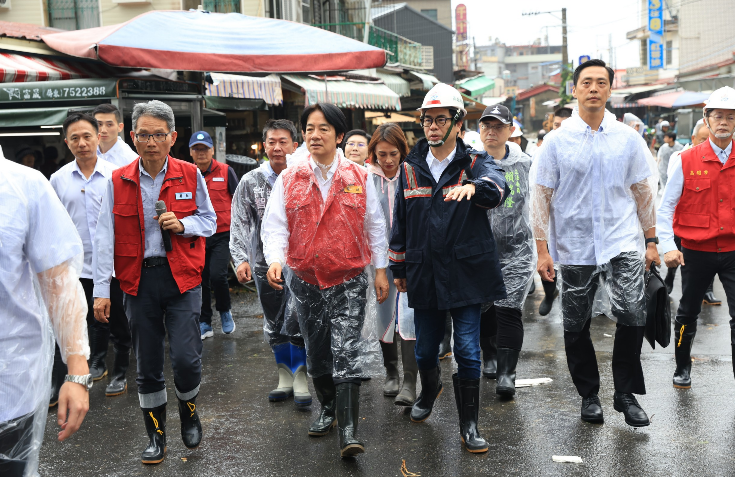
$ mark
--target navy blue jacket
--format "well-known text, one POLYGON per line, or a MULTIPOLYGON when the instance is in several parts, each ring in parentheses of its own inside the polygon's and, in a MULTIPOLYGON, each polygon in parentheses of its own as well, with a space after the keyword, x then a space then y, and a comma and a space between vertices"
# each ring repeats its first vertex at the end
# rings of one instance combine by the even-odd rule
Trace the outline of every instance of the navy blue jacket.
POLYGON ((506 297, 504 282, 488 217, 487 210, 501 205, 510 192, 502 172, 484 152, 472 151, 458 139, 455 157, 436 183, 426 162, 429 146, 426 139, 420 139, 401 166, 399 185, 397 189, 389 251, 390 265, 394 278, 407 278, 409 307, 420 309, 447 309, 495 301, 506 297), (446 194, 466 179, 475 184, 476 192, 470 201, 444 201, 446 194))

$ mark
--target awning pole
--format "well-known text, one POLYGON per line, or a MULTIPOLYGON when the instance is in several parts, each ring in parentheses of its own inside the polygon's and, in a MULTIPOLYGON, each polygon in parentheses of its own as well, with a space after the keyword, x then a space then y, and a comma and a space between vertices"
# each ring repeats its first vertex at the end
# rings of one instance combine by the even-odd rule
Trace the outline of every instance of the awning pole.
POLYGON ((330 102, 328 87, 327 75, 325 74, 324 78, 325 88, 326 102, 330 102))

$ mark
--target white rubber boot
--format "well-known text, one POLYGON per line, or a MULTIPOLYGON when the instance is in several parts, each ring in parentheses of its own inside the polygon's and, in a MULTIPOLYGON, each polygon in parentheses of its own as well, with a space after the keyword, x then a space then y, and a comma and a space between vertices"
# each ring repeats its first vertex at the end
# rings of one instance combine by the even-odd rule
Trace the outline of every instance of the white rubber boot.
POLYGON ((268 397, 271 402, 283 401, 292 396, 294 392, 293 386, 294 384, 294 376, 287 365, 279 363, 278 365, 278 370, 279 380, 278 387, 270 392, 268 397))

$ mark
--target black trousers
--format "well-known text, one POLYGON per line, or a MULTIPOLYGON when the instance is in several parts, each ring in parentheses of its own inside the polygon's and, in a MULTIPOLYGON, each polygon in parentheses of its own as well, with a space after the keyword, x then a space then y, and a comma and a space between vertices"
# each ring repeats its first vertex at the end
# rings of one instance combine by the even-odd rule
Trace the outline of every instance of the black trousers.
POLYGON ((6 422, 0 422, 0 476, 7 477, 23 477, 27 462, 34 459, 34 453, 40 449, 33 449, 33 432, 34 412, 6 422))
POLYGON ((120 283, 116 278, 112 278, 110 285, 110 295, 111 305, 110 316, 107 323, 101 323, 94 318, 94 313, 93 306, 94 300, 93 293, 94 283, 92 279, 80 278, 88 305, 87 324, 91 334, 92 329, 96 329, 108 333, 110 338, 117 347, 127 350, 132 346, 130 329, 123 304, 123 293, 120 287, 120 283))
MULTIPOLYGON (((289 300, 290 292, 285 283, 282 290, 276 290, 269 285, 267 279, 267 269, 255 266, 252 270, 252 275, 255 282, 264 316, 264 334, 271 348, 282 344, 289 343, 299 347, 305 347, 304 341, 300 333, 294 333, 293 336, 284 333, 286 313, 292 312, 287 305, 289 300)), ((297 319, 288 324, 289 331, 298 332, 298 324, 297 319)))
POLYGON ((508 348, 517 350, 521 350, 523 342, 524 334, 522 318, 522 311, 514 308, 500 307, 492 305, 488 310, 481 314, 481 318, 480 337, 487 337, 497 336, 496 341, 496 346, 500 348, 508 348))
POLYGON ((201 321, 211 325, 212 318, 211 293, 214 289, 216 311, 225 312, 231 310, 231 301, 229 291, 229 284, 227 279, 230 256, 229 247, 230 231, 217 233, 206 239, 205 265, 202 274, 202 292, 201 321))
POLYGON ((731 318, 730 323, 731 329, 735 330, 735 251, 722 253, 698 251, 682 248, 685 266, 681 266, 682 288, 682 295, 676 315, 676 322, 685 325, 696 321, 701 310, 703 298, 709 285, 717 274, 723 286, 727 299, 729 311, 731 318))
POLYGON ((197 286, 181 294, 168 264, 155 267, 143 267, 137 296, 124 294, 125 309, 129 321, 133 345, 137 360, 137 381, 140 404, 142 408, 154 408, 166 403, 165 382, 163 372, 166 334, 168 334, 170 359, 173 367, 176 392, 178 397, 185 400, 197 396, 201 379, 201 365, 202 343, 199 325, 199 318, 201 307, 201 286, 197 286))

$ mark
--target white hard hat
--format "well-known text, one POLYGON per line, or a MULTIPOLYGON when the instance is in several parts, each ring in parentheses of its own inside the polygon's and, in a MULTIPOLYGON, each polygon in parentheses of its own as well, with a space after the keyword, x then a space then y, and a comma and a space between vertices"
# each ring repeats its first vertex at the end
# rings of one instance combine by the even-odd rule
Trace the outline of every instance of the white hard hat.
POLYGON ((660 123, 661 128, 662 127, 669 127, 670 125, 671 124, 667 121, 665 120, 660 123))
POLYGON ((515 128, 513 132, 510 137, 512 138, 517 137, 519 137, 523 135, 523 133, 520 126, 515 126, 515 128))
POLYGON ((483 149, 483 145, 480 134, 475 131, 466 131, 463 140, 465 144, 475 150, 482 151, 483 149))
POLYGON ((735 110, 735 89, 729 86, 725 86, 714 91, 705 103, 706 105, 703 112, 712 109, 730 109, 735 110))
POLYGON ((441 83, 437 83, 426 95, 420 109, 421 110, 436 108, 454 108, 460 110, 464 116, 466 113, 463 98, 457 89, 447 84, 441 83))

